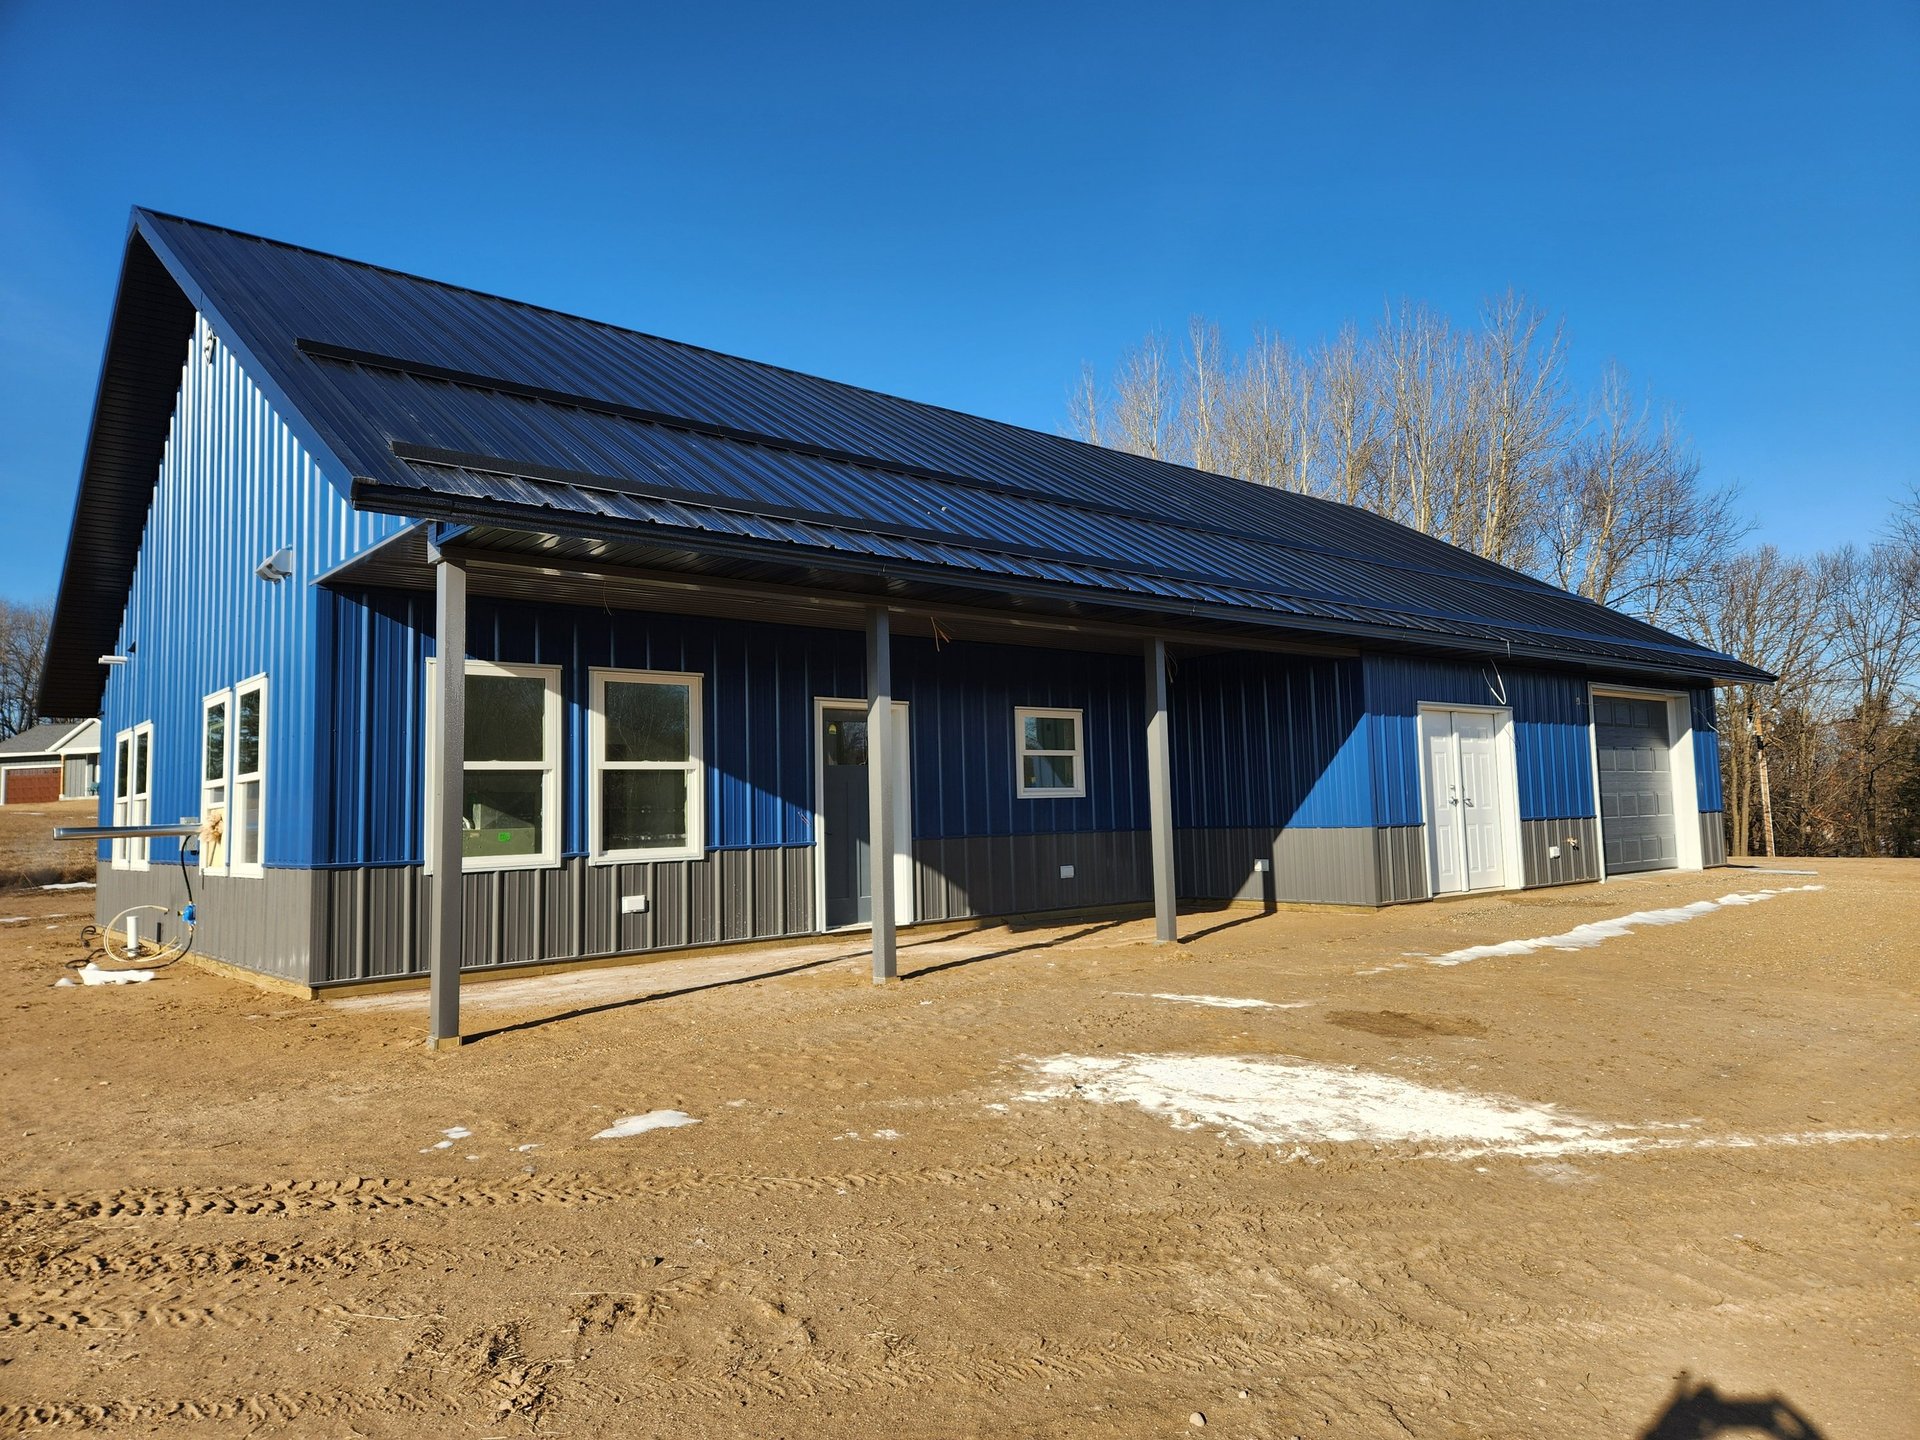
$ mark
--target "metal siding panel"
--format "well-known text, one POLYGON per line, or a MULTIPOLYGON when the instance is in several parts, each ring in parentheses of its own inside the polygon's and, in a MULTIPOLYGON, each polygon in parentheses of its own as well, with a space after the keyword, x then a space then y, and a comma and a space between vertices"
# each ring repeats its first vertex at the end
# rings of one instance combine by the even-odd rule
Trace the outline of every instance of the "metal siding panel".
POLYGON ((1592 817, 1574 817, 1549 820, 1522 821, 1523 883, 1528 888, 1596 881, 1600 879, 1601 838, 1598 821, 1592 817), (1552 858, 1547 855, 1548 848, 1555 845, 1561 848, 1560 857, 1552 858))
MULTIPOLYGON (((195 952, 254 972, 310 984, 317 952, 314 933, 326 924, 327 897, 319 890, 313 872, 275 869, 260 877, 240 878, 207 877, 196 881, 199 909, 194 941, 195 952)), ((104 925, 129 906, 155 904, 177 909, 184 899, 177 865, 155 865, 147 871, 100 869, 94 899, 96 920, 104 925)), ((172 935, 171 920, 162 923, 161 937, 172 935)), ((142 916, 144 933, 155 933, 143 923, 152 916, 142 916)))
POLYGON ((1723 813, 1702 811, 1699 816, 1703 868, 1713 868, 1727 865, 1727 849, 1725 817, 1723 813))
POLYGON ((1188 828, 1346 828, 1370 823, 1369 767, 1357 660, 1313 659, 1243 652, 1184 660, 1171 687, 1176 824, 1188 828))
POLYGON ((1375 654, 1365 656, 1365 689, 1376 778, 1375 801, 1379 822, 1390 825, 1420 825, 1424 813, 1419 788, 1417 711, 1420 704, 1505 705, 1512 710, 1520 808, 1523 821, 1594 815, 1585 679, 1581 676, 1375 654))
POLYGON ((1690 692, 1691 725, 1693 730, 1696 773, 1697 807, 1702 814, 1724 811, 1719 737, 1717 729, 1716 694, 1711 688, 1697 688, 1690 692))
MULTIPOLYGON (((315 807, 327 770, 316 747, 316 718, 324 686, 334 681, 315 664, 323 592, 307 582, 374 539, 402 528, 398 519, 354 516, 225 345, 197 318, 178 373, 178 387, 114 648, 131 659, 108 673, 103 698, 102 819, 110 822, 116 732, 139 723, 153 722, 152 815, 167 819, 198 814, 202 697, 262 672, 269 678, 266 744, 264 858, 271 871, 311 866, 322 821, 315 807), (254 576, 258 561, 284 545, 294 550, 295 576, 275 585, 254 576)), ((220 926, 223 906, 254 913, 258 893, 311 889, 309 880, 235 880, 255 891, 218 886, 219 898, 202 907, 203 925, 220 926)), ((312 913, 308 906, 282 924, 253 927, 289 945, 312 913)), ((158 839, 150 847, 155 867, 175 861, 177 843, 158 839)), ((278 952, 263 963, 282 974, 295 962, 278 952)), ((233 964, 251 963, 236 948, 233 964)))

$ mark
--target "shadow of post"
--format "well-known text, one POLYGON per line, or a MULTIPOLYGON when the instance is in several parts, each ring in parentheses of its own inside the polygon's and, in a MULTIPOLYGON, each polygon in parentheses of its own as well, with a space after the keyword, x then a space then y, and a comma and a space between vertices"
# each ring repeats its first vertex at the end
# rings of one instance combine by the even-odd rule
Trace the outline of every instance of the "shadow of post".
POLYGON ((1639 1436, 1639 1440, 1702 1440, 1731 1434, 1772 1437, 1776 1440, 1823 1440, 1822 1433, 1801 1411, 1777 1395, 1760 1398, 1739 1398, 1721 1395, 1710 1383, 1695 1383, 1684 1370, 1676 1379, 1675 1390, 1666 1407, 1639 1436))

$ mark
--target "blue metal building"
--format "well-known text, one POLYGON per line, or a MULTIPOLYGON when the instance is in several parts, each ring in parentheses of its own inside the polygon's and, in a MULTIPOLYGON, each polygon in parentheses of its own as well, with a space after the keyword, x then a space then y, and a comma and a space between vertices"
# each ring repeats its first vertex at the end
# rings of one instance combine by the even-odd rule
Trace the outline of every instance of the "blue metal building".
MULTIPOLYGON (((1367 513, 833 383, 143 209, 133 214, 42 689, 45 713, 102 715, 102 824, 200 818, 201 950, 313 988, 426 972, 438 945, 471 970, 785 936, 891 924, 1153 902, 1170 929, 1173 898, 1374 905, 1724 861, 1712 684, 1765 677, 1748 666, 1367 513), (461 885, 438 887, 436 851, 458 839, 461 885), (441 634, 461 663, 440 672, 441 634)), ((103 845, 98 902, 103 918, 178 889, 174 840, 103 845)))

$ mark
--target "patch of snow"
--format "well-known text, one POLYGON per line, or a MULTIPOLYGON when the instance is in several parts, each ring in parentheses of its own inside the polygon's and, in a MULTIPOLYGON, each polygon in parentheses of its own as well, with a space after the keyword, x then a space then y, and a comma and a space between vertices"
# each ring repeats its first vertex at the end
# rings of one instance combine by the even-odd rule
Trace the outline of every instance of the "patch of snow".
MULTIPOLYGON (((1066 1098, 1135 1105, 1187 1131, 1210 1130, 1223 1138, 1276 1147, 1295 1146, 1290 1158, 1313 1158, 1297 1146, 1321 1142, 1420 1145, 1413 1158, 1458 1161, 1507 1156, 1545 1162, 1576 1155, 1599 1157, 1669 1150, 1733 1149, 1912 1140, 1917 1134, 1840 1130, 1764 1135, 1700 1135, 1673 1121, 1626 1126, 1565 1114, 1556 1107, 1502 1096, 1444 1090, 1353 1067, 1286 1059, 1136 1054, 1117 1056, 1058 1056, 1032 1065, 1048 1083, 1015 1099, 1031 1102, 1066 1098)), ((1537 1167, 1550 1178, 1567 1178, 1560 1170, 1537 1167)))
POLYGON ((653 1130, 699 1124, 698 1120, 681 1110, 654 1110, 641 1115, 624 1117, 594 1135, 592 1139, 609 1139, 624 1138, 653 1130))
MULTIPOLYGON (((1470 946, 1438 955, 1413 957, 1432 965, 1453 966, 1485 958, 1519 956, 1547 949, 1569 951, 1595 947, 1607 940, 1625 936, 1639 928, 1683 924, 1723 907, 1738 907, 1761 903, 1782 894, 1824 890, 1823 885, 1801 885, 1725 895, 1717 899, 1696 901, 1680 906, 1635 912, 1615 918, 1581 924, 1559 934, 1470 946)), ((1355 972, 1363 976, 1405 966, 1396 964, 1355 972)))
POLYGON ((157 971, 139 969, 115 971, 102 969, 94 962, 90 961, 76 973, 82 984, 89 986, 143 983, 156 978, 157 971))
POLYGON ((540 1148, 540 1142, 532 1142, 518 1145, 514 1147, 516 1153, 528 1153, 536 1149, 540 1148))
POLYGON ((23 925, 28 922, 31 917, 25 916, 15 916, 13 917, 0 917, 0 926, 23 925))
POLYGON ((62 977, 54 982, 53 988, 75 988, 76 983, 71 977, 62 977))
POLYGON ((467 1138, 473 1133, 468 1127, 458 1125, 445 1129, 441 1132, 449 1141, 467 1138))
POLYGON ((39 887, 40 890, 49 892, 72 891, 96 888, 96 882, 79 881, 77 882, 69 882, 44 884, 39 887))
POLYGON ((1450 1092, 1351 1067, 1285 1059, 1243 1059, 1216 1056, 1135 1054, 1118 1056, 1057 1056, 1034 1067, 1051 1083, 1018 1099, 1026 1101, 1075 1097, 1103 1103, 1129 1103, 1166 1118, 1182 1130, 1208 1129, 1257 1144, 1277 1146, 1308 1142, 1440 1142, 1503 1145, 1542 1140, 1572 1140, 1603 1135, 1613 1127, 1505 1097, 1450 1092))
POLYGON ((888 1128, 871 1132, 870 1138, 882 1140, 896 1140, 902 1138, 901 1132, 888 1128))
POLYGON ((1198 994, 1119 992, 1130 998, 1152 998, 1164 1001, 1193 1004, 1217 1008, 1236 1009, 1256 1009, 1260 1008, 1289 1009, 1303 1008, 1313 1003, 1309 1001, 1291 1002, 1275 1002, 1253 998, 1227 997, 1198 994))

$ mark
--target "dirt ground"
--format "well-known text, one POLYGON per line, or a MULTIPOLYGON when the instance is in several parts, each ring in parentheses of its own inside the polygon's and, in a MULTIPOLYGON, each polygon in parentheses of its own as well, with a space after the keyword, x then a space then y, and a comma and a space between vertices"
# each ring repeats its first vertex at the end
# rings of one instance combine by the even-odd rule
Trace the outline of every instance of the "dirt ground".
POLYGON ((90 799, 33 805, 21 804, 0 806, 0 892, 43 884, 92 879, 95 862, 95 846, 77 842, 53 842, 49 837, 54 826, 98 825, 98 802, 90 799))
POLYGON ((56 987, 85 907, 72 892, 0 896, 7 1175, 0 1182, 0 1432, 335 1436, 1176 1436, 1290 1436, 1633 1437, 1652 1426, 1684 1372, 1744 1401, 1778 1396, 1832 1440, 1919 1434, 1920 1148, 1914 1107, 1920 863, 1782 862, 1817 877, 1735 869, 1364 913, 1294 910, 1190 915, 1183 945, 1157 948, 1139 920, 906 938, 902 984, 873 988, 854 949, 810 946, 468 987, 470 1046, 428 1054, 420 994, 305 1003, 181 965, 142 985, 56 987), (1423 958, 1565 931, 1591 947, 1423 958), (620 1119, 665 1111, 699 1122, 594 1139, 620 1119), (1572 930, 1649 909, 1669 922, 1572 930))

